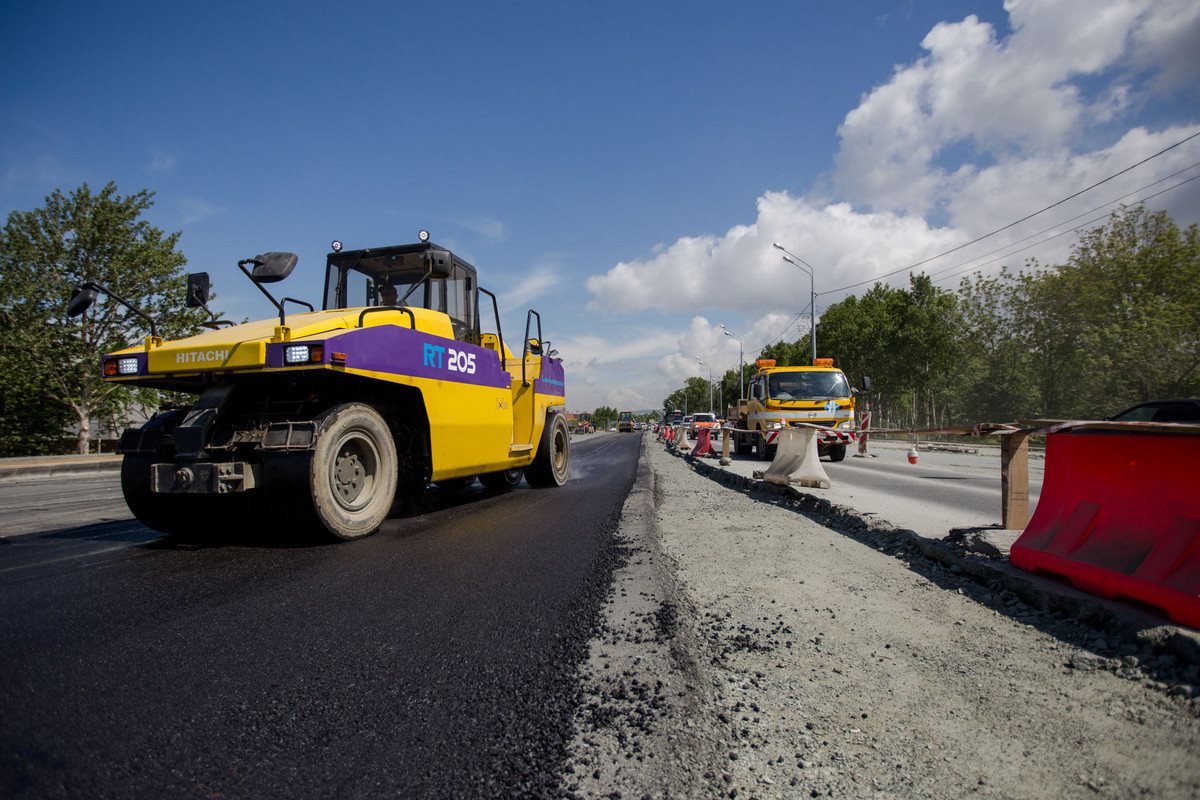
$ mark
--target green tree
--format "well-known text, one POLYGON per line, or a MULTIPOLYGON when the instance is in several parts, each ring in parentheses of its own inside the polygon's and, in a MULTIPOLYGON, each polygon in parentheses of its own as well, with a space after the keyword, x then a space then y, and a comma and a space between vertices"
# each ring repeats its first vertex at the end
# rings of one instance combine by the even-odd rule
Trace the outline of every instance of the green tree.
MULTIPOLYGON (((709 382, 707 377, 689 377, 686 381, 684 387, 673 392, 663 400, 663 407, 667 410, 682 410, 687 416, 699 411, 709 411, 710 393, 709 382)), ((717 403, 714 382, 713 405, 717 403)))
POLYGON ((37 345, 12 320, 11 314, 0 310, 0 371, 6 377, 0 383, 0 456, 13 456, 37 454, 57 451, 64 431, 72 416, 69 408, 57 403, 49 402, 39 386, 41 382, 40 370, 29 358, 29 347, 37 345))
POLYGON ((1072 301, 1067 305, 1068 312, 1087 323, 1078 356, 1092 377, 1074 410, 1092 416, 1101 416, 1119 411, 1121 406, 1152 399, 1197 393, 1200 381, 1200 231, 1195 224, 1182 232, 1163 211, 1149 213, 1142 205, 1114 212, 1106 225, 1083 234, 1066 265, 1058 270, 1070 288, 1072 301))
POLYGON ((595 409, 592 413, 593 424, 596 426, 597 430, 601 430, 607 427, 611 423, 615 424, 618 417, 618 411, 608 406, 602 406, 595 409))
POLYGON ((1014 276, 1003 268, 999 276, 990 278, 977 275, 972 279, 963 278, 958 294, 964 323, 960 343, 960 358, 953 405, 958 421, 987 421, 1002 422, 1031 417, 1031 400, 1036 394, 1030 337, 1023 322, 1027 301, 1023 276, 1014 276))
MULTIPOLYGON (((926 275, 910 275, 909 289, 895 289, 878 283, 860 299, 850 296, 825 311, 818 325, 819 357, 833 358, 834 365, 844 371, 852 385, 860 385, 864 375, 873 378, 873 407, 878 419, 897 426, 941 424, 948 421, 952 379, 957 366, 960 319, 955 296, 935 287, 926 275)), ((798 363, 809 363, 807 355, 798 363)))
MULTIPOLYGON (((101 382, 99 374, 99 355, 141 341, 148 333, 144 319, 111 299, 103 299, 77 320, 66 319, 65 308, 74 286, 88 280, 98 281, 157 320, 160 336, 174 338, 195 333, 205 316, 204 310, 183 308, 186 279, 182 269, 187 259, 175 249, 180 233, 167 235, 139 217, 152 206, 153 193, 146 190, 121 198, 112 182, 94 195, 86 184, 66 196, 59 189, 46 198, 45 206, 34 211, 10 213, 0 239, 0 316, 7 340, 3 359, 23 358, 28 368, 17 373, 12 406, 6 391, 0 438, 6 439, 25 422, 20 399, 35 397, 55 411, 46 413, 51 418, 72 420, 76 427, 78 452, 86 453, 93 419, 123 425, 135 407, 156 403, 156 393, 101 382)), ((41 433, 22 447, 30 452, 51 447, 47 419, 38 418, 41 433)))

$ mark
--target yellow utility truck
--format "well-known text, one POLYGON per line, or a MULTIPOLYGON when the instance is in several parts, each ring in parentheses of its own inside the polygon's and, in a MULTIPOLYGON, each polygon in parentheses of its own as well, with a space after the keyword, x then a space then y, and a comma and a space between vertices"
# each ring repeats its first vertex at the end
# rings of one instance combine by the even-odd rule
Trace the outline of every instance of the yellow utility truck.
POLYGON ((832 359, 819 359, 811 366, 776 367, 773 359, 760 359, 749 383, 748 398, 739 400, 737 408, 729 408, 729 420, 735 420, 734 442, 738 454, 758 453, 759 458, 774 459, 778 431, 786 427, 807 424, 820 426, 818 450, 820 456, 828 455, 831 461, 842 461, 845 457, 847 445, 855 441, 855 394, 842 371, 834 367, 832 359))
MULTIPOLYGON (((145 525, 160 531, 192 534, 230 527, 250 511, 269 514, 271 525, 322 531, 342 540, 370 535, 385 520, 396 498, 421 492, 431 483, 460 484, 478 478, 487 487, 510 488, 524 479, 532 486, 561 486, 568 478, 570 459, 563 366, 542 336, 540 315, 529 309, 519 354, 511 352, 502 340, 496 296, 477 285, 476 268, 430 240, 423 230, 418 243, 347 251, 336 241, 326 259, 322 310, 291 298, 277 300, 265 287, 288 276, 298 261, 292 253, 265 253, 237 265, 277 309, 277 317, 239 325, 218 321, 196 336, 169 342, 152 334, 140 345, 103 356, 101 365, 104 381, 162 389, 192 400, 165 408, 139 428, 126 430, 120 440, 122 490, 132 512, 145 525), (306 311, 285 313, 288 303, 308 306, 306 311), (480 328, 485 310, 490 331, 480 328)), ((83 314, 100 293, 125 303, 99 283, 78 286, 67 312, 83 314)), ((189 276, 188 306, 204 306, 209 291, 206 273, 189 276)))

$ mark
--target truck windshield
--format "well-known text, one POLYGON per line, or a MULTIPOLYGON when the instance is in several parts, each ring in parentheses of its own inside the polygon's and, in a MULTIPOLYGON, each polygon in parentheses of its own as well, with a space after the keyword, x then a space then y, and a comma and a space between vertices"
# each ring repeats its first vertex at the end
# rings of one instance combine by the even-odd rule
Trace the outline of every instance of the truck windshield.
POLYGON ((847 380, 841 372, 807 372, 773 373, 768 380, 768 393, 770 398, 776 400, 806 400, 836 398, 849 398, 851 394, 847 380))
POLYGON ((450 316, 456 339, 467 340, 474 327, 474 301, 475 291, 474 269, 455 258, 450 278, 425 278, 424 246, 386 248, 378 251, 352 251, 330 255, 328 259, 324 303, 324 309, 353 308, 391 304, 397 304, 439 311, 450 316), (395 288, 395 300, 387 289, 395 288))

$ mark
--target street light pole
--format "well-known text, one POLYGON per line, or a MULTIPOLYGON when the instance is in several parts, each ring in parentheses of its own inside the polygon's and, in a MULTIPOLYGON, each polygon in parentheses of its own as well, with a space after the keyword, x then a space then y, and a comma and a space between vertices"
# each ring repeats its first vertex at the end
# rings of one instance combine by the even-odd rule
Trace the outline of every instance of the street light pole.
POLYGON ((777 243, 772 243, 773 247, 787 254, 783 256, 783 260, 800 268, 808 273, 810 277, 810 291, 811 309, 810 314, 811 324, 810 335, 812 360, 815 365, 816 358, 816 332, 815 309, 815 282, 814 269, 806 262, 777 243))
POLYGON ((710 413, 714 412, 713 411, 712 402, 712 385, 713 385, 711 368, 697 356, 696 358, 699 363, 707 369, 709 377, 710 393, 710 413))
POLYGON ((739 393, 739 398, 745 398, 744 387, 744 360, 743 343, 741 338, 727 329, 722 323, 719 327, 724 330, 726 336, 730 336, 738 340, 739 344, 739 374, 740 382, 739 393))

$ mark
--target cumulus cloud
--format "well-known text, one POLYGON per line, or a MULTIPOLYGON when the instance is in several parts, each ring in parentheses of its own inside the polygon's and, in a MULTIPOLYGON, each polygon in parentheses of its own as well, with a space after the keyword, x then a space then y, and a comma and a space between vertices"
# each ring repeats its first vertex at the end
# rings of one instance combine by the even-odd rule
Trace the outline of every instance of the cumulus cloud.
POLYGON ((1011 0, 1006 5, 1014 33, 1000 40, 992 26, 970 16, 961 22, 937 24, 921 43, 928 54, 910 65, 898 67, 889 81, 867 93, 839 128, 842 145, 836 158, 835 187, 850 201, 865 207, 926 215, 970 188, 982 170, 992 165, 1069 159, 1075 142, 1086 141, 1097 126, 1117 121, 1155 92, 1172 92, 1196 78, 1200 63, 1183 45, 1179 32, 1200 28, 1200 5, 1172 1, 1124 0, 1091 3, 1083 14, 1077 3, 1011 0), (945 163, 946 155, 965 145, 970 155, 958 163, 945 163))
MULTIPOLYGON (((1178 125, 1154 132, 1138 126, 1122 131, 1117 124, 1156 91, 1174 92, 1200 69, 1200 60, 1187 53, 1179 33, 1200 27, 1200 5, 1172 0, 1115 0, 1090 4, 1085 15, 1074 2, 1009 0, 1012 33, 1006 37, 975 17, 937 24, 921 43, 927 55, 897 68, 887 82, 869 91, 843 121, 831 185, 841 197, 833 202, 766 190, 757 202, 757 218, 719 233, 684 238, 659 246, 645 258, 621 263, 585 281, 595 309, 692 311, 718 308, 747 315, 794 312, 809 286, 809 276, 783 261, 770 244, 778 242, 813 266, 817 294, 859 284, 966 243, 1078 191, 1200 130, 1200 124, 1178 125)), ((1137 202, 1129 193, 1194 162, 1194 148, 1175 151, 1105 187, 1105 192, 1064 209, 1058 219, 1118 197, 1137 202)), ((1028 234, 1028 229, 991 241, 987 247, 1028 234)))
POLYGON ((767 192, 757 201, 757 223, 733 227, 722 236, 687 237, 661 248, 645 261, 622 262, 604 274, 590 277, 584 285, 595 295, 594 307, 630 311, 652 308, 680 311, 713 308, 746 315, 795 312, 807 307, 810 290, 818 291, 880 274, 898 265, 913 262, 959 242, 955 232, 932 228, 922 218, 889 212, 860 214, 845 203, 819 205, 783 192, 767 192), (815 268, 814 277, 782 260, 782 253, 770 246, 777 242, 815 268))

